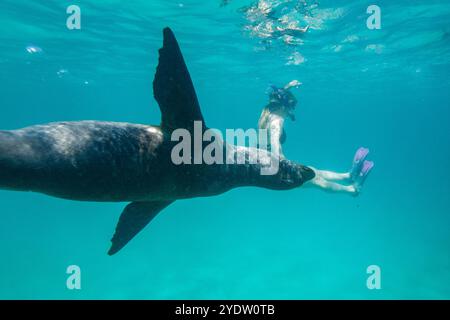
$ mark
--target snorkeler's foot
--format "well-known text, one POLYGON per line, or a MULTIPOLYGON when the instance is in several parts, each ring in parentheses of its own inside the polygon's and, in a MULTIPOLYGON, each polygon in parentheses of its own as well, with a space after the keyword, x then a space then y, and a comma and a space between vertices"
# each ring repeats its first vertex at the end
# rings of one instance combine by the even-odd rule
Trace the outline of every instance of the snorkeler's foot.
POLYGON ((350 172, 350 176, 353 181, 356 179, 362 169, 363 165, 364 162, 369 152, 369 148, 360 147, 355 153, 350 172))
POLYGON ((354 184, 356 192, 358 193, 360 192, 365 181, 367 177, 373 168, 374 166, 374 162, 365 160, 363 163, 361 170, 357 176, 355 178, 355 182, 354 184))

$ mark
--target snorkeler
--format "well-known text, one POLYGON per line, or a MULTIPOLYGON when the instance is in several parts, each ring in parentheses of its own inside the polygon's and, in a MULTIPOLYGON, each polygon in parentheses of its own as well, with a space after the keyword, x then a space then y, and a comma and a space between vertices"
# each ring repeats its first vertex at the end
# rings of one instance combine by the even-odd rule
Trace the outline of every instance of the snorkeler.
MULTIPOLYGON (((284 130, 284 119, 289 118, 295 122, 295 116, 294 111, 297 104, 297 100, 290 90, 292 88, 298 88, 301 84, 298 80, 293 80, 282 88, 278 88, 272 85, 269 97, 269 103, 262 111, 258 124, 258 129, 265 129, 268 131, 269 141, 268 149, 274 153, 279 154, 280 158, 285 158, 282 151, 282 145, 286 140, 286 134, 284 130)), ((325 170, 320 170, 310 166, 307 166, 315 172, 315 177, 304 185, 315 186, 327 191, 334 192, 346 192, 354 195, 358 195, 368 175, 374 166, 374 162, 366 160, 369 150, 366 148, 360 147, 355 154, 351 168, 349 172, 341 173, 325 170)))
POLYGON ((302 84, 297 80, 293 80, 284 86, 284 88, 278 88, 272 84, 269 96, 269 103, 262 111, 258 124, 258 128, 263 129, 267 129, 269 139, 268 150, 274 152, 278 153, 280 157, 285 158, 282 152, 281 145, 286 141, 286 135, 284 129, 284 122, 286 118, 290 118, 293 121, 295 121, 295 115, 294 111, 297 103, 295 96, 291 93, 289 89, 298 87, 302 84))

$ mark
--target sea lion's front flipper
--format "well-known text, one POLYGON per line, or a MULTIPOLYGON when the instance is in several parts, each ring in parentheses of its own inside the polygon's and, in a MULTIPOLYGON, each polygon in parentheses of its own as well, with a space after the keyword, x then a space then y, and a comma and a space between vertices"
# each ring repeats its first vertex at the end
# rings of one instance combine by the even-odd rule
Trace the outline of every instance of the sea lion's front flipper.
POLYGON ((160 107, 162 115, 162 120, 161 125, 163 130, 172 131, 179 128, 192 129, 194 121, 200 121, 204 122, 203 118, 193 84, 177 41, 171 29, 165 28, 163 31, 163 46, 159 51, 159 62, 153 83, 154 96, 160 107))
POLYGON ((108 252, 109 256, 116 253, 121 249, 138 233, 163 209, 174 201, 153 201, 151 202, 133 202, 127 205, 120 217, 113 237, 111 241, 112 243, 110 250, 108 252))

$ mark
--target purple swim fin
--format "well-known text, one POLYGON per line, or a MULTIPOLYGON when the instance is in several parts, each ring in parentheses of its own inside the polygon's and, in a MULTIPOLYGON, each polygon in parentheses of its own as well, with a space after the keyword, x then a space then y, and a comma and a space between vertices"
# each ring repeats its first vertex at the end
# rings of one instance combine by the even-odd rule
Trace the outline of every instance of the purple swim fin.
POLYGON ((369 148, 360 147, 356 152, 353 159, 352 166, 350 171, 351 177, 351 178, 354 182, 355 180, 362 169, 363 165, 364 162, 369 152, 369 148))
POLYGON ((374 162, 372 161, 364 161, 360 172, 359 173, 355 178, 355 186, 358 192, 360 191, 367 177, 371 171, 374 166, 374 162))

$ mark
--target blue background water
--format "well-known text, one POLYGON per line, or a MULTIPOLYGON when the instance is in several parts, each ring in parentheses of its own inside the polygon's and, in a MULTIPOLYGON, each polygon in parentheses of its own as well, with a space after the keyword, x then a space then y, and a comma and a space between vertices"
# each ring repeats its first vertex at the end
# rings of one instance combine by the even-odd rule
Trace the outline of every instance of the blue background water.
POLYGON ((194 82, 209 128, 253 128, 267 99, 265 91, 270 83, 281 85, 298 78, 304 85, 296 92, 299 102, 296 122, 287 124, 286 156, 300 162, 328 169, 347 170, 357 146, 369 146, 376 165, 360 197, 327 194, 319 190, 303 189, 281 192, 252 188, 235 189, 221 196, 178 201, 160 215, 120 253, 112 257, 106 255, 116 222, 125 204, 84 203, 61 200, 38 194, 0 191, 0 298, 88 298, 171 298, 270 298, 369 298, 450 298, 450 225, 449 112, 450 3, 446 1, 375 1, 382 8, 382 30, 367 30, 366 23, 368 1, 322 1, 302 45, 295 48, 279 43, 264 51, 259 40, 243 31, 246 21, 241 9, 252 1, 234 1, 221 8, 218 1, 181 0, 123 1, 76 1, 82 11, 82 29, 71 31, 65 28, 67 1, 7 1, 0 2, 0 129, 12 129, 51 121, 93 119, 158 124, 161 117, 151 89, 163 27, 171 26, 178 37, 194 82), (66 290, 66 266, 78 264, 82 271, 82 291, 66 290), (382 290, 366 289, 366 268, 373 263, 382 268, 382 290), (296 52, 305 58, 301 64, 288 64, 289 57, 296 52), (43 51, 31 55, 24 49, 31 44, 43 51))

